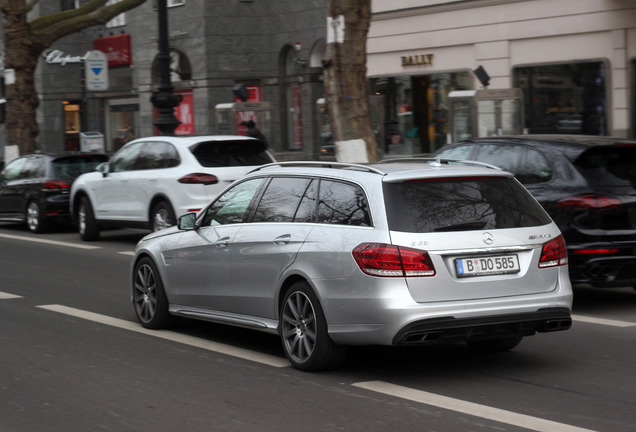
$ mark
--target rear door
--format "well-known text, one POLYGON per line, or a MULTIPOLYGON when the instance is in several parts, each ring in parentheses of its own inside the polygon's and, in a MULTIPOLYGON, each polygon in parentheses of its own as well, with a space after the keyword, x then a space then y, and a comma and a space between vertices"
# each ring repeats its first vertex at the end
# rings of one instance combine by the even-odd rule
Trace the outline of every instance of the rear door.
POLYGON ((22 200, 20 197, 20 191, 24 181, 23 174, 23 169, 27 163, 27 158, 23 157, 15 160, 8 164, 2 171, 0 175, 0 216, 7 218, 16 218, 18 221, 22 216, 23 211, 22 200))
POLYGON ((293 263, 300 248, 313 227, 314 212, 318 181, 303 177, 274 177, 269 182, 251 218, 250 223, 244 224, 231 243, 231 278, 235 300, 232 306, 234 312, 249 315, 274 318, 276 309, 275 301, 277 286, 284 271, 293 263))

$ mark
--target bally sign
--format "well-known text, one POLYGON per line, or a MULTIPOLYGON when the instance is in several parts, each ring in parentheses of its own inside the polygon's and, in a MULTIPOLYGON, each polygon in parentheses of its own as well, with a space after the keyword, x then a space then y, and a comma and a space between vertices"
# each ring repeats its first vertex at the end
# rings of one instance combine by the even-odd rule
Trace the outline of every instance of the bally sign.
POLYGON ((108 60, 105 54, 100 51, 94 50, 89 52, 85 61, 85 75, 86 91, 103 91, 108 90, 109 85, 108 74, 108 60))
POLYGON ((418 66, 432 66, 433 62, 434 54, 420 54, 422 55, 402 56, 401 58, 403 67, 418 66))

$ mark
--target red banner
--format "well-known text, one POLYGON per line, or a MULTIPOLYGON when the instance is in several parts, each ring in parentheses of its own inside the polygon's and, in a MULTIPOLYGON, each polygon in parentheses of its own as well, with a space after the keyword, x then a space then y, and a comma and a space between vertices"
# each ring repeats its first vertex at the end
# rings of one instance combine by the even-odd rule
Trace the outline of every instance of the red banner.
POLYGON ((94 49, 104 52, 107 57, 109 67, 124 66, 132 65, 131 41, 130 34, 122 34, 118 35, 110 36, 94 39, 94 49))

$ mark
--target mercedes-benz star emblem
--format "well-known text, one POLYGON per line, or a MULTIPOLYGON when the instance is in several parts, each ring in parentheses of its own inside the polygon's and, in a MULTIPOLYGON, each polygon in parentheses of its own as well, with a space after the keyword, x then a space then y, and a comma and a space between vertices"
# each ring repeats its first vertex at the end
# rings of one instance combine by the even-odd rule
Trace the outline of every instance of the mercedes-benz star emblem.
POLYGON ((483 233, 483 240, 485 244, 490 245, 492 244, 494 240, 492 234, 488 232, 484 232, 486 233, 483 233))

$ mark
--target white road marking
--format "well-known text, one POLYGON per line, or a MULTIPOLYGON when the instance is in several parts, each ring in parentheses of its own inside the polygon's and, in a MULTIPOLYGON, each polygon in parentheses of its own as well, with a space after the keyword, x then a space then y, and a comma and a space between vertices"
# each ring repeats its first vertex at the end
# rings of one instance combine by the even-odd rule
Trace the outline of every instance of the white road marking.
POLYGON ((252 351, 224 344, 165 330, 151 330, 143 328, 140 324, 107 316, 60 305, 43 305, 38 307, 44 309, 95 322, 155 337, 207 350, 216 352, 275 367, 289 367, 290 363, 286 359, 252 351))
POLYGON ((136 251, 121 251, 119 252, 118 253, 118 254, 132 256, 134 256, 135 252, 136 251))
POLYGON ((23 297, 21 296, 12 294, 4 292, 0 292, 0 300, 14 299, 21 298, 23 297))
POLYGON ((99 246, 95 246, 65 242, 50 240, 39 238, 26 237, 7 234, 0 234, 0 238, 4 238, 18 240, 55 245, 75 248, 82 249, 99 249, 99 246))
POLYGON ((367 382, 354 383, 353 386, 388 395, 440 408, 474 416, 531 430, 542 432, 595 432, 591 430, 530 416, 487 406, 409 388, 380 381, 371 381, 367 382))
POLYGON ((624 328, 627 327, 632 327, 636 326, 636 323, 632 322, 614 320, 601 318, 597 318, 579 315, 572 315, 572 319, 575 321, 611 326, 624 328))

